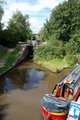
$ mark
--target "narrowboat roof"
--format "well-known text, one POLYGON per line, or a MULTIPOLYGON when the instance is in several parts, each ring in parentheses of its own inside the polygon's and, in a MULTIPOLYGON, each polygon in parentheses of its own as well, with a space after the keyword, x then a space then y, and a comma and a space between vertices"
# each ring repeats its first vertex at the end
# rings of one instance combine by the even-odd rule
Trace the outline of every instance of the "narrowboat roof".
POLYGON ((76 66, 74 70, 73 70, 66 76, 59 82, 58 81, 57 85, 66 84, 70 87, 68 88, 74 89, 80 82, 80 64, 76 66))

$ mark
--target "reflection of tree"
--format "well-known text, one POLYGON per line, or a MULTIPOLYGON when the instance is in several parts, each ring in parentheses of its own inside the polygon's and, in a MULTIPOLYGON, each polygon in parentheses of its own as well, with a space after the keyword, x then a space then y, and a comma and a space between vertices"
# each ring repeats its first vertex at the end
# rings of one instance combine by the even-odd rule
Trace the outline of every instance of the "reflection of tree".
POLYGON ((15 87, 17 88, 22 87, 22 85, 26 82, 28 75, 26 71, 26 69, 16 69, 13 71, 8 73, 6 76, 12 80, 15 87))
POLYGON ((4 82, 2 82, 3 84, 2 83, 3 87, 2 85, 1 90, 3 90, 4 93, 4 89, 6 91, 10 91, 16 88, 19 88, 26 89, 26 90, 31 88, 34 87, 39 84, 39 83, 43 78, 45 74, 43 71, 40 71, 35 69, 30 66, 26 69, 14 69, 9 72, 2 78, 4 82))
POLYGON ((31 67, 29 67, 27 71, 28 76, 27 79, 28 83, 25 83, 23 87, 23 89, 27 90, 28 89, 32 88, 37 87, 37 86, 44 77, 45 73, 42 71, 37 70, 31 67))

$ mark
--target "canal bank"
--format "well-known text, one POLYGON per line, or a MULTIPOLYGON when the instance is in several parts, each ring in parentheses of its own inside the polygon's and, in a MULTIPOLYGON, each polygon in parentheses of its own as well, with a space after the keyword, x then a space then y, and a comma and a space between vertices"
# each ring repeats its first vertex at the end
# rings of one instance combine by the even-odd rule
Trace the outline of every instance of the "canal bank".
MULTIPOLYGON (((5 73, 9 71, 24 60, 25 59, 27 59, 33 55, 33 46, 27 45, 29 44, 23 43, 22 42, 20 43, 15 47, 17 48, 9 49, 6 48, 7 51, 4 57, 6 58, 0 59, 0 64, 2 64, 0 68, 0 76, 4 75, 5 73)), ((3 49, 5 49, 4 47, 3 49)))
POLYGON ((39 66, 30 61, 26 61, 28 62, 24 62, 20 65, 19 65, 10 71, 2 77, 1 76, 0 83, 0 92, 1 90, 0 99, 0 120, 32 120, 30 119, 37 120, 43 120, 43 118, 41 114, 41 100, 44 95, 45 94, 50 92, 54 87, 57 81, 64 77, 70 70, 71 69, 67 69, 63 71, 62 71, 59 73, 53 73, 47 70, 46 69, 39 66))

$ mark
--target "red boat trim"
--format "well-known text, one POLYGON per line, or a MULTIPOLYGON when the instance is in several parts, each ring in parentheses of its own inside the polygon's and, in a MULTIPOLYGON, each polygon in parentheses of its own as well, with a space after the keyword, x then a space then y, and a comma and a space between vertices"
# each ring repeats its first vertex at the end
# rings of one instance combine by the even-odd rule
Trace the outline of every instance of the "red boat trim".
POLYGON ((66 116, 65 112, 58 113, 54 112, 48 112, 43 106, 42 108, 42 112, 43 116, 44 116, 49 119, 52 118, 50 119, 57 120, 65 120, 66 116))
POLYGON ((60 113, 56 112, 49 112, 43 107, 44 110, 50 114, 54 115, 58 115, 61 116, 66 114, 63 112, 60 113))

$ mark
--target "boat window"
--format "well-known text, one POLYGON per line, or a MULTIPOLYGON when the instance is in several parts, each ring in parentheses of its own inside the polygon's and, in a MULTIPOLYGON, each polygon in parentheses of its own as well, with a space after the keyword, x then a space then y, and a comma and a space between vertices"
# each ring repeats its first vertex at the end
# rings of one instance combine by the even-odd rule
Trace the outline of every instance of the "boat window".
POLYGON ((57 85, 54 90, 53 94, 57 97, 60 97, 61 95, 61 88, 62 86, 61 85, 57 85))
POLYGON ((53 93, 56 97, 61 97, 71 100, 73 96, 72 94, 72 90, 69 88, 67 84, 64 84, 60 85, 56 85, 56 86, 53 93))
POLYGON ((63 84, 62 94, 62 98, 63 97, 67 99, 71 100, 73 96, 72 95, 72 90, 67 86, 69 85, 63 84))
POLYGON ((66 90, 67 92, 67 88, 66 84, 63 84, 62 91, 62 97, 64 97, 65 93, 66 90))

